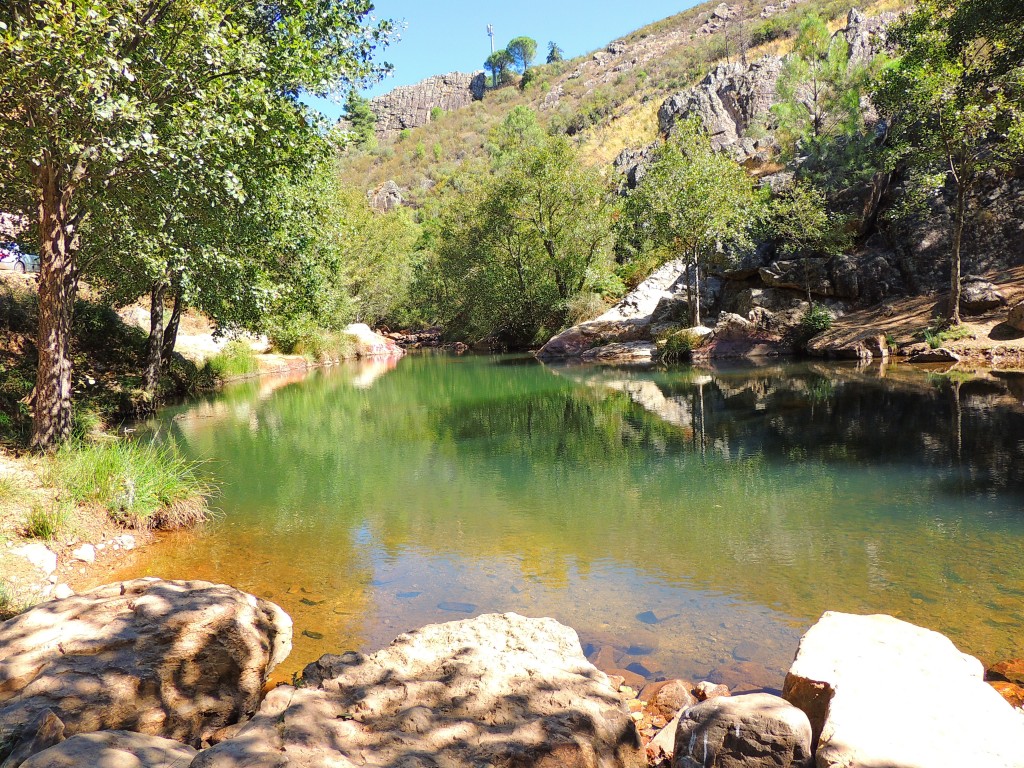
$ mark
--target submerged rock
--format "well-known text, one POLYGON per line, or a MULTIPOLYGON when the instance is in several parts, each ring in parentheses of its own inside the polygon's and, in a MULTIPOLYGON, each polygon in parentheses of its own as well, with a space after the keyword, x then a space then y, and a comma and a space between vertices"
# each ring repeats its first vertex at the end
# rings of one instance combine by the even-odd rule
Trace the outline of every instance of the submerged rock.
POLYGON ((639 768, 646 765, 636 728, 606 676, 586 661, 575 632, 550 619, 529 619, 510 613, 429 626, 400 636, 388 647, 368 657, 357 653, 323 657, 304 672, 305 687, 279 686, 268 695, 255 718, 233 738, 199 754, 192 768, 379 765, 384 766, 442 765, 451 768, 493 765, 505 768, 639 768))
POLYGON ((740 696, 717 698, 689 708, 682 712, 677 728, 672 760, 672 768, 792 768, 811 768, 814 759, 811 744, 811 726, 805 713, 778 697, 764 692, 740 696))
POLYGON ((864 616, 827 612, 802 638, 784 687, 784 697, 807 714, 815 736, 817 768, 965 768, 1021 768, 1024 764, 1024 719, 984 680, 981 662, 961 652, 943 635, 885 615, 864 616))
POLYGON ((80 595, 40 605, 0 625, 0 733, 25 733, 27 726, 48 708, 62 721, 68 735, 108 729, 136 731, 198 745, 210 734, 255 712, 269 672, 288 655, 291 645, 291 620, 276 605, 232 588, 200 581, 165 581, 157 579, 140 579, 101 587, 80 595))

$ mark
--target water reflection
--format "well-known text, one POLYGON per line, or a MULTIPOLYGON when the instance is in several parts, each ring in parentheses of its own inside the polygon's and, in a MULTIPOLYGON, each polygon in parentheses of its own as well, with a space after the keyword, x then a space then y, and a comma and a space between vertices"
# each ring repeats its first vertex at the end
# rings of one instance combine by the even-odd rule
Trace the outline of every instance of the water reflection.
POLYGON ((950 634, 961 647, 989 659, 1024 655, 1024 568, 1018 555, 1024 539, 1023 407, 1018 379, 926 375, 904 367, 864 368, 809 365, 716 370, 625 371, 605 368, 546 368, 518 358, 407 358, 392 369, 351 365, 296 381, 259 380, 166 413, 152 428, 179 441, 190 454, 208 458, 224 516, 206 531, 175 536, 139 554, 123 575, 152 574, 224 581, 276 600, 296 619, 296 646, 285 675, 324 652, 377 647, 413 625, 499 610, 552 616, 577 628, 596 653, 605 647, 620 667, 658 674, 779 683, 801 630, 825 609, 890 612, 950 634))

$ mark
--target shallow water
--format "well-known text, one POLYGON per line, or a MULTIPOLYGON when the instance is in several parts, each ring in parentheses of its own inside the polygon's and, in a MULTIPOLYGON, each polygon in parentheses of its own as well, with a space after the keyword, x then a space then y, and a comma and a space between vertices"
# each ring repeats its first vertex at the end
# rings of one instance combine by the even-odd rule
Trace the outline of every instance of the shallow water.
POLYGON ((220 519, 202 531, 172 535, 134 555, 117 577, 148 575, 227 582, 280 603, 295 618, 295 650, 275 678, 286 679, 324 652, 377 649, 408 628, 495 611, 551 616, 577 629, 589 652, 607 645, 618 666, 646 675, 717 679, 732 685, 779 687, 800 635, 825 610, 890 613, 946 633, 964 650, 990 661, 1024 654, 1024 380, 1012 377, 965 380, 898 368, 792 365, 701 371, 684 367, 658 371, 542 366, 527 358, 414 356, 395 363, 352 364, 297 380, 261 378, 214 397, 167 410, 150 426, 162 440, 172 436, 190 456, 210 460, 207 469, 219 487, 220 519))

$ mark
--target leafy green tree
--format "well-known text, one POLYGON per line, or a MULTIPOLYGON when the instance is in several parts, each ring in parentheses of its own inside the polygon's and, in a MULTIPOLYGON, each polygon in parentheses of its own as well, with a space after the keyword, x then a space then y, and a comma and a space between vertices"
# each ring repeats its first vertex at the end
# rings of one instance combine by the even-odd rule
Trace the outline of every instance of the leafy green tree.
POLYGON ((1011 77, 990 77, 991 60, 971 46, 955 40, 950 31, 951 5, 943 0, 925 0, 890 30, 891 37, 899 46, 902 56, 899 62, 887 69, 877 83, 876 102, 892 120, 890 161, 909 169, 911 186, 920 192, 935 193, 950 185, 954 194, 951 219, 950 292, 948 319, 955 325, 960 323, 961 265, 962 237, 967 218, 970 193, 984 172, 1008 170, 1022 152, 1024 110, 1011 77))
POLYGON ((506 49, 513 61, 515 65, 519 67, 521 71, 524 75, 534 61, 537 51, 537 43, 534 39, 523 36, 519 36, 510 41, 506 49))
POLYGON ((369 100, 361 96, 355 89, 350 89, 345 105, 344 117, 350 125, 355 138, 356 146, 367 147, 372 145, 376 138, 375 128, 377 119, 375 114, 371 109, 369 100))
POLYGON ((545 135, 535 112, 527 106, 519 105, 511 110, 502 122, 491 131, 487 145, 493 164, 496 168, 517 160, 528 147, 543 143, 545 135))
POLYGON ((614 205, 597 170, 584 166, 576 149, 563 137, 543 137, 540 141, 521 147, 514 161, 499 165, 494 176, 478 182, 469 182, 462 194, 450 196, 431 235, 437 256, 436 266, 443 276, 436 284, 437 295, 445 301, 443 317, 452 330, 474 339, 495 335, 513 346, 526 346, 543 340, 563 323, 569 301, 609 267, 614 205))
POLYGON ((492 75, 492 86, 496 88, 500 85, 505 85, 510 81, 512 76, 511 71, 515 61, 507 50, 502 49, 494 52, 484 61, 484 68, 492 75))
POLYGON ((696 117, 681 123, 671 138, 656 150, 654 158, 642 181, 626 198, 623 227, 633 238, 649 247, 660 247, 676 258, 683 258, 687 265, 687 288, 692 324, 699 325, 701 321, 699 304, 701 266, 707 264, 725 244, 748 244, 750 227, 755 221, 757 201, 752 181, 742 167, 724 155, 713 150, 696 117))
MULTIPOLYGON (((386 41, 390 26, 386 21, 368 27, 369 0, 295 0, 286 4, 240 4, 226 0, 184 0, 172 3, 149 0, 110 0, 106 3, 12 0, 0 8, 0 206, 20 213, 36 209, 41 261, 39 296, 38 372, 35 391, 32 446, 48 450, 71 433, 70 330, 88 218, 101 198, 117 194, 123 178, 174 163, 179 152, 188 153, 190 136, 204 142, 211 125, 221 134, 254 144, 315 143, 321 131, 298 99, 303 91, 321 95, 374 72, 369 59, 377 45, 386 41)), ((217 183, 244 197, 231 168, 222 168, 217 183)))
POLYGON ((955 52, 969 51, 979 69, 987 76, 997 77, 1005 75, 1024 64, 1024 37, 1021 33, 1024 28, 1024 5, 1017 0, 940 0, 933 5, 938 15, 945 20, 944 25, 948 32, 951 50, 955 52))
POLYGON ((818 182, 832 187, 847 185, 864 171, 873 170, 869 150, 874 139, 865 130, 862 103, 870 71, 866 65, 854 66, 850 64, 848 43, 841 35, 831 36, 823 18, 812 14, 802 20, 792 53, 786 58, 777 83, 777 100, 771 110, 777 125, 775 135, 785 159, 801 158, 801 174, 817 177, 818 182))
POLYGON ((546 63, 550 64, 560 62, 564 60, 564 50, 553 41, 548 42, 548 52, 546 60, 546 63))
POLYGON ((780 252, 785 256, 803 258, 805 287, 808 303, 812 302, 810 279, 810 259, 815 256, 839 256, 852 245, 852 238, 845 225, 846 218, 829 211, 826 197, 823 191, 807 182, 798 180, 772 200, 768 211, 768 231, 777 242, 780 252))

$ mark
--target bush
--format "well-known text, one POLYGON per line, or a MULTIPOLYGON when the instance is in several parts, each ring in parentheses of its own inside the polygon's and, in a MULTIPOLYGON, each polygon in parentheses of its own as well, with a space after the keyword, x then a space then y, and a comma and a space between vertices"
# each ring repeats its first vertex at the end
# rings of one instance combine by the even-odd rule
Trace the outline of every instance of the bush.
POLYGON ((444 114, 444 110, 438 106, 433 106, 430 111, 430 117, 431 121, 436 121, 441 118, 444 114))
POLYGON ((595 292, 583 292, 568 300, 566 308, 566 324, 574 325, 591 320, 604 312, 608 305, 601 295, 595 292))
POLYGON ((69 531, 71 516, 71 508, 65 503, 55 502, 50 505, 34 504, 25 521, 23 532, 26 537, 49 541, 53 541, 69 531))
POLYGON ((59 490, 64 497, 76 503, 95 503, 105 508, 113 520, 130 528, 170 530, 197 523, 207 518, 209 513, 206 497, 211 487, 196 474, 199 464, 183 458, 174 444, 160 445, 127 440, 118 440, 93 444, 71 443, 61 447, 52 459, 49 479, 59 490))
POLYGON ((969 328, 965 325, 958 325, 950 326, 946 320, 937 317, 930 326, 922 332, 923 340, 928 344, 930 348, 935 349, 943 346, 946 342, 959 340, 970 337, 972 334, 969 328))
POLYGON ((356 352, 356 339, 347 333, 317 329, 301 336, 293 346, 292 354, 300 354, 316 362, 330 362, 347 359, 354 357, 356 352))
POLYGON ((256 354, 247 342, 237 339, 230 342, 217 354, 207 360, 203 367, 203 371, 215 380, 220 381, 230 378, 250 375, 258 371, 259 367, 256 354))
POLYGON ((681 329, 669 333, 663 337, 659 358, 664 362, 682 362, 690 359, 694 350, 702 343, 702 337, 690 329, 681 329))
POLYGON ((809 340, 811 338, 830 329, 833 323, 833 317, 830 311, 824 306, 815 302, 806 311, 800 321, 800 326, 804 337, 809 340))

